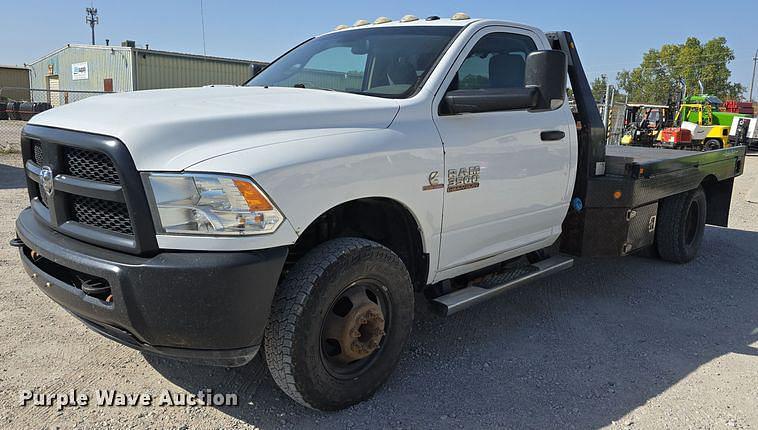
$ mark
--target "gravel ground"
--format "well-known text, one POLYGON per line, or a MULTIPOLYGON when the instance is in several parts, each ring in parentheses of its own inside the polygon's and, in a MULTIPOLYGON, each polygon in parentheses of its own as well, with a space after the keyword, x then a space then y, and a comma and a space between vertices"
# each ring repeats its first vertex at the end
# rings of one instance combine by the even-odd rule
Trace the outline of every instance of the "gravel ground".
POLYGON ((689 265, 674 265, 647 258, 580 259, 572 270, 532 286, 516 290, 472 310, 444 319, 421 312, 408 348, 392 378, 372 400, 338 413, 320 413, 299 407, 277 390, 259 359, 240 369, 223 369, 182 364, 143 355, 95 335, 37 291, 18 263, 16 251, 8 246, 15 216, 27 204, 18 155, 0 155, 0 268, 0 427, 9 428, 60 426, 64 428, 312 428, 424 428, 439 427, 492 428, 758 428, 758 264, 758 205, 745 201, 750 189, 758 186, 758 156, 749 157, 746 174, 736 180, 730 228, 708 227, 700 256, 689 265), (91 406, 64 408, 19 406, 19 391, 26 389, 44 393, 65 393, 72 389, 92 396, 97 389, 116 389, 123 393, 195 392, 208 388, 217 393, 238 393, 240 404, 235 407, 189 407, 169 406, 105 407, 91 406))

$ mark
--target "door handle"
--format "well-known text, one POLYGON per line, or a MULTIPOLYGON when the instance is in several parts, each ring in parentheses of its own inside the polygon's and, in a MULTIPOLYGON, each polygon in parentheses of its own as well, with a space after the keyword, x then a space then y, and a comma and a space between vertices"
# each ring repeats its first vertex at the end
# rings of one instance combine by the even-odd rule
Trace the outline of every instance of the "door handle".
POLYGON ((565 133, 562 131, 556 130, 552 130, 554 131, 541 131, 540 136, 542 141, 555 141, 563 139, 565 137, 565 133))

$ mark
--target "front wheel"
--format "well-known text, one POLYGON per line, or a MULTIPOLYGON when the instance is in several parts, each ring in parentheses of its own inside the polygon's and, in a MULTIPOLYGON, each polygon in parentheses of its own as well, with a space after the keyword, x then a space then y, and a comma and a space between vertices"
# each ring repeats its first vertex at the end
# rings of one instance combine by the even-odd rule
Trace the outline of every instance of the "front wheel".
POLYGON ((409 275, 401 259, 389 249, 375 242, 358 238, 338 238, 318 246, 297 262, 277 289, 269 322, 265 332, 265 356, 272 378, 284 392, 302 405, 321 410, 337 410, 366 400, 385 382, 395 367, 411 330, 413 320, 414 294, 409 275))

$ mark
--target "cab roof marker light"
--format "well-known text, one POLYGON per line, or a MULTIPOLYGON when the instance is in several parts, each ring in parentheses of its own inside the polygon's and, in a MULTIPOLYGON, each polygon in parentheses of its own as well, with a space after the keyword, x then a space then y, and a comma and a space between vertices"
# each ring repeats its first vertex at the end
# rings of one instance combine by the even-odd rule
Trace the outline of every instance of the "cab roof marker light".
POLYGON ((382 24, 391 22, 393 21, 389 18, 385 16, 380 16, 375 20, 373 24, 382 24))
POLYGON ((466 20, 471 19, 469 15, 465 13, 461 12, 457 12, 459 13, 455 13, 451 18, 451 20, 466 20))
POLYGON ((401 23, 405 23, 409 22, 418 21, 419 19, 419 18, 413 15, 408 14, 408 15, 403 16, 400 20, 401 23))
POLYGON ((358 19, 353 25, 353 27, 357 27, 364 26, 370 24, 369 21, 368 21, 364 19, 358 19))
POLYGON ((337 31, 345 29, 350 28, 349 26, 342 24, 335 27, 334 30, 337 31))

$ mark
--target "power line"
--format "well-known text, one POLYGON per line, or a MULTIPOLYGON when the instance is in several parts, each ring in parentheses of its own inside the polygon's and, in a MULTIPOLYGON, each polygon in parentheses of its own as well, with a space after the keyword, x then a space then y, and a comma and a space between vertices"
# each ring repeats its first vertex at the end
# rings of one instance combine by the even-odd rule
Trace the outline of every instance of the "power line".
POLYGON ((758 63, 758 49, 757 49, 754 57, 753 58, 753 68, 751 81, 750 86, 749 101, 752 102, 753 100, 753 91, 755 79, 756 67, 756 63, 758 63))
POLYGON ((670 65, 666 65, 662 64, 657 66, 645 67, 638 67, 631 70, 638 69, 645 71, 646 70, 660 70, 669 71, 673 69, 687 68, 692 67, 701 67, 711 65, 727 65, 727 62, 719 61, 720 62, 697 63, 686 63, 670 65))
MULTIPOLYGON (((636 67, 632 67, 631 70, 635 70, 637 69, 645 71, 648 70, 658 70, 675 69, 689 67, 694 67, 712 65, 717 65, 722 64, 727 65, 730 63, 742 62, 747 59, 741 59, 739 60, 721 61, 715 62, 693 63, 686 63, 676 64, 671 66, 660 64, 662 65, 643 67, 640 66, 636 67)), ((606 73, 611 72, 617 72, 624 71, 629 69, 616 69, 612 70, 604 69, 593 69, 592 66, 588 66, 586 71, 606 73)))
MULTIPOLYGON (((626 62, 624 63, 612 63, 596 64, 593 66, 597 67, 601 67, 612 66, 629 65, 634 63, 626 62)), ((701 59, 713 57, 723 57, 723 53, 715 53, 717 54, 714 54, 702 55, 698 57, 701 59)), ((743 59, 737 59, 733 60, 730 61, 736 61, 745 60, 743 59)))
MULTIPOLYGON (((633 69, 641 69, 648 70, 664 68, 669 67, 686 67, 703 66, 707 66, 713 64, 724 64, 737 63, 742 62, 747 60, 746 58, 742 58, 738 60, 722 61, 715 61, 700 63, 687 63, 675 64, 672 66, 668 66, 663 64, 656 66, 640 67, 642 66, 633 66, 629 68, 633 69)), ((611 71, 629 70, 624 68, 622 69, 612 69, 611 71)), ((586 69, 591 70, 593 66, 590 66, 586 69)), ((593 70, 599 70, 598 68, 593 70)), ((609 70, 608 68, 603 70, 609 70)))

